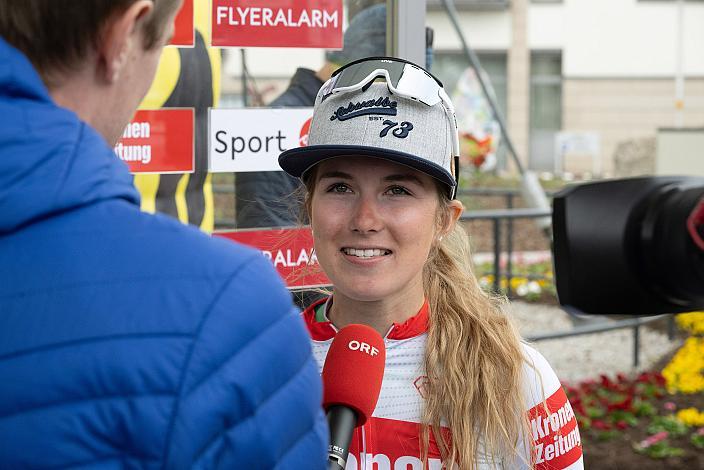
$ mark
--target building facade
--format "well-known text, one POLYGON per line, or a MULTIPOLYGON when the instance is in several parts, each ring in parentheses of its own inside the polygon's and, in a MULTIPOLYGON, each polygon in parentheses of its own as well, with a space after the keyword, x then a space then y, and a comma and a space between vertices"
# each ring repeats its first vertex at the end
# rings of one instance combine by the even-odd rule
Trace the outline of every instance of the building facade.
MULTIPOLYGON (((704 127, 704 0, 455 0, 460 25, 468 43, 477 53, 492 83, 499 107, 506 119, 510 135, 520 159, 532 170, 550 172, 569 172, 583 175, 608 176, 623 173, 624 149, 637 149, 646 154, 654 148, 653 141, 660 127, 704 127)), ((299 65, 315 69, 324 63, 321 50, 293 50, 251 49, 246 51, 249 77, 255 81, 260 95, 254 104, 264 104, 275 96, 299 65)), ((460 42, 441 0, 406 0, 426 9, 426 24, 434 30, 432 70, 451 91, 468 63, 462 51, 460 42)), ((223 86, 233 104, 241 93, 242 60, 239 51, 228 51, 223 86)), ((512 169, 504 151, 500 152, 499 168, 512 169)))

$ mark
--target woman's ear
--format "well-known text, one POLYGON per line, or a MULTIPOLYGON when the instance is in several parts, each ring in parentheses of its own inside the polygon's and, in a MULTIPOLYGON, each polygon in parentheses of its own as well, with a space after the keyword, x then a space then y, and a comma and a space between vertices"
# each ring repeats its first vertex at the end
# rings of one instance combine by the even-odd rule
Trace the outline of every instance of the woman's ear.
POLYGON ((447 203, 447 212, 448 217, 444 221, 444 226, 440 228, 438 239, 440 240, 446 235, 452 231, 464 210, 463 204, 458 200, 454 199, 447 203))

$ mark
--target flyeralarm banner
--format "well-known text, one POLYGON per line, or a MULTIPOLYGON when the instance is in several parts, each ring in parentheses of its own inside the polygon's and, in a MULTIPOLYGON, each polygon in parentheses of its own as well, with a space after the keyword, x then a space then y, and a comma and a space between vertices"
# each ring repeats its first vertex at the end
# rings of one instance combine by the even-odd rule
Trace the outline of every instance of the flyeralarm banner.
POLYGON ((313 112, 312 108, 264 108, 250 109, 209 109, 209 172, 234 172, 281 171, 277 157, 285 150, 306 145, 313 112))
POLYGON ((166 108, 157 110, 139 110, 124 130, 122 136, 114 147, 115 154, 126 163, 132 173, 194 173, 194 108, 166 108))
POLYGON ((212 0, 212 46, 227 47, 286 47, 340 49, 343 44, 342 22, 343 18, 343 0, 212 0))
POLYGON ((266 258, 270 260, 279 274, 284 280, 290 289, 298 289, 330 285, 331 283, 320 267, 314 250, 311 229, 307 228, 291 228, 256 230, 222 231, 213 233, 213 235, 226 238, 259 249, 266 258))
POLYGON ((194 10, 194 0, 184 0, 181 8, 177 14, 174 23, 174 34, 169 44, 174 46, 187 47, 193 47, 195 43, 194 10))

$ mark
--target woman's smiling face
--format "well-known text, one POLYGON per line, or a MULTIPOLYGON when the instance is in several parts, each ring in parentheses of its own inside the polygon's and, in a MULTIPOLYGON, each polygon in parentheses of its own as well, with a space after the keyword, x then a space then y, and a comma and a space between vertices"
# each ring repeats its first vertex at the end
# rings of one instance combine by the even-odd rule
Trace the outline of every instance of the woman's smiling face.
POLYGON ((310 204, 311 223, 318 260, 335 287, 335 292, 358 301, 375 301, 423 295, 422 271, 432 246, 439 232, 438 215, 440 200, 437 185, 432 177, 403 165, 380 159, 364 157, 340 157, 321 162, 316 169, 310 204))

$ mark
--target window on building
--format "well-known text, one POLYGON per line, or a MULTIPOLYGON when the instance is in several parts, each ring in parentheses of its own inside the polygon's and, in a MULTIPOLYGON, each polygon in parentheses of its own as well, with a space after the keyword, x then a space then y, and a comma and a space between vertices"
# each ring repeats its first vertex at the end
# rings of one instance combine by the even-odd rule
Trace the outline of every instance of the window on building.
MULTIPOLYGON (((457 10, 492 10, 505 9, 510 6, 510 0, 455 0, 454 3, 457 10)), ((445 9, 442 0, 427 0, 427 9, 432 10, 445 9)))
POLYGON ((541 52, 531 53, 530 80, 530 148, 529 165, 531 169, 541 171, 550 171, 554 170, 555 154, 554 138, 562 126, 562 60, 560 52, 541 52))

